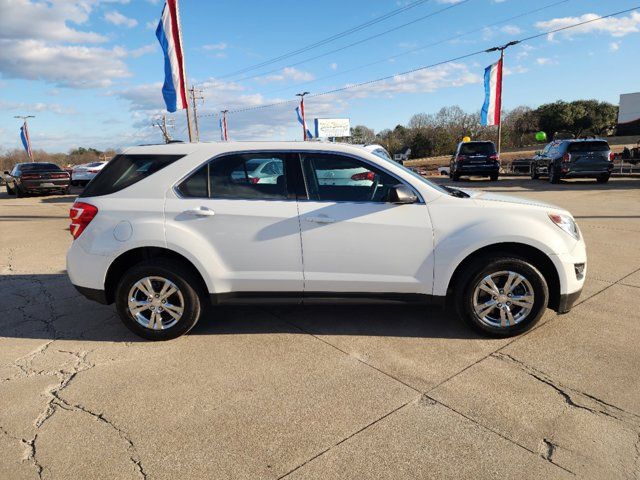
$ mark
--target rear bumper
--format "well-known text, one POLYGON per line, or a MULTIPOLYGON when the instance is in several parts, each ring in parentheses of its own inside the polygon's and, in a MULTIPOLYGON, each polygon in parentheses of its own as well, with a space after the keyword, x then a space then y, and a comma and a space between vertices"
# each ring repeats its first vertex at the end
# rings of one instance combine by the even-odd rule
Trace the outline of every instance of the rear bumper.
POLYGON ((108 303, 105 292, 104 290, 95 289, 74 285, 74 286, 78 292, 88 299, 97 302, 101 304, 107 305, 108 303))
POLYGON ((459 167, 455 171, 456 173, 462 175, 495 175, 499 174, 500 166, 473 166, 475 165, 464 166, 464 165, 459 167))
POLYGON ((70 179, 50 179, 52 180, 25 181, 21 182, 20 186, 22 190, 27 191, 43 191, 56 190, 63 189, 68 187, 70 183, 70 179))

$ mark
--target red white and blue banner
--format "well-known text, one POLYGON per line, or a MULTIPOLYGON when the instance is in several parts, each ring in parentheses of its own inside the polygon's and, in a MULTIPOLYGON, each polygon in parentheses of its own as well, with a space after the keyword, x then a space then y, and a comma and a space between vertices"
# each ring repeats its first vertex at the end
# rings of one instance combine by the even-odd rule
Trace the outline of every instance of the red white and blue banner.
POLYGON ((297 116, 298 121, 303 127, 303 136, 304 140, 312 139, 313 136, 306 123, 305 116, 304 107, 304 103, 305 102, 301 101, 299 106, 295 109, 297 116))
POLYGON ((26 120, 23 125, 20 129, 20 135, 21 141, 26 152, 30 160, 33 161, 33 157, 30 139, 26 120))
POLYGON ((226 114, 223 114, 220 118, 220 120, 219 125, 220 123, 221 139, 223 141, 228 141, 227 118, 226 120, 226 114))
POLYGON ((502 88, 503 62, 501 58, 499 61, 491 65, 485 69, 484 79, 485 93, 485 101, 481 113, 481 124, 488 126, 499 125, 501 120, 502 88))
POLYGON ((180 109, 187 109, 187 92, 184 60, 180 27, 180 20, 177 0, 166 0, 162 13, 161 19, 156 30, 156 35, 164 53, 165 65, 165 78, 162 92, 167 109, 170 113, 180 109))

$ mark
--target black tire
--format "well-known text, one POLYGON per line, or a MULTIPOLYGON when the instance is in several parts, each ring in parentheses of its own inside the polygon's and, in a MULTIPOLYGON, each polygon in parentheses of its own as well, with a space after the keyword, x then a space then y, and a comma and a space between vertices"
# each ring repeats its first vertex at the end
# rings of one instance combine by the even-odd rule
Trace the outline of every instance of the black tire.
POLYGON ((451 176, 452 181, 457 182, 460 180, 460 175, 457 173, 453 173, 451 176))
POLYGON ((499 175, 500 174, 494 174, 490 176, 490 181, 498 181, 499 175))
POLYGON ((597 183, 603 184, 608 182, 610 177, 610 174, 600 174, 596 179, 597 183))
POLYGON ((537 170, 534 166, 531 166, 531 168, 530 175, 532 180, 536 180, 540 178, 540 176, 537 170))
POLYGON ((20 185, 16 185, 15 188, 15 194, 17 198, 21 198, 25 196, 24 192, 23 192, 19 186, 20 185))
MULTIPOLYGON (((173 339, 185 334, 193 328, 201 316, 202 306, 201 290, 199 281, 193 273, 180 262, 168 259, 159 258, 144 261, 130 268, 121 278, 116 290, 115 301, 118 313, 125 326, 138 335, 149 340, 159 341, 173 339), (142 326, 131 313, 128 306, 129 293, 136 283, 146 277, 160 277, 168 280, 177 286, 182 296, 183 306, 182 315, 175 325, 165 329, 157 330, 142 326)), ((171 320, 165 309, 164 317, 171 320)))
POLYGON ((68 195, 70 192, 70 186, 67 187, 61 190, 60 194, 63 195, 68 195))
MULTIPOLYGON (((510 337, 521 333, 529 329, 539 321, 548 306, 549 294, 547 282, 539 270, 527 260, 508 254, 501 255, 497 253, 490 256, 482 256, 473 261, 465 270, 465 274, 460 276, 455 286, 454 297, 457 312, 461 320, 479 332, 497 337, 510 337), (479 318, 474 309, 474 292, 483 279, 490 275, 505 271, 514 272, 524 277, 529 283, 534 295, 533 304, 528 314, 519 322, 511 325, 503 326, 492 326, 491 322, 483 321, 479 318)), ((526 288, 523 281, 518 288, 526 288)), ((516 313, 520 307, 514 306, 516 313)), ((500 287, 499 283, 495 284, 500 287)))
POLYGON ((15 191, 10 188, 8 183, 6 183, 6 191, 8 195, 15 195, 15 191))
POLYGON ((549 183, 554 184, 559 184, 560 182, 560 175, 555 166, 551 165, 549 167, 549 183))

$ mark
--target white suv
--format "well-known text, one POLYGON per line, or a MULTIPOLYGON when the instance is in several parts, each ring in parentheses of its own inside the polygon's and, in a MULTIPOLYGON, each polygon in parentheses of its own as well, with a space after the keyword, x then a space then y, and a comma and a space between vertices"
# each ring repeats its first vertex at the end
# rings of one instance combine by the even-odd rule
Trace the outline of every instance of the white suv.
POLYGON ((174 338, 189 331, 197 323, 206 302, 223 303, 405 302, 451 305, 468 324, 490 335, 509 336, 532 327, 548 307, 564 314, 580 295, 586 271, 585 244, 571 214, 557 207, 516 198, 437 186, 398 164, 354 146, 313 142, 178 144, 132 147, 114 158, 85 189, 70 211, 73 242, 67 256, 68 275, 79 292, 106 305, 114 302, 124 323, 139 336, 155 340, 174 338), (269 161, 282 173, 272 183, 252 182, 248 165, 269 161), (360 177, 337 184, 322 181, 323 171, 367 171, 365 183, 360 177))

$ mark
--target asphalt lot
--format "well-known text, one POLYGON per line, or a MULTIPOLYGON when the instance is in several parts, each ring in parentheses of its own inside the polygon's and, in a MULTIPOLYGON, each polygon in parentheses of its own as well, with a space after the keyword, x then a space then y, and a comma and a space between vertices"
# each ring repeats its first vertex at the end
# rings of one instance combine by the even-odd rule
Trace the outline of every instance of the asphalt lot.
POLYGON ((557 185, 521 179, 464 183, 460 185, 528 197, 565 206, 575 215, 588 244, 589 268, 586 288, 576 307, 564 317, 548 311, 536 330, 514 339, 496 340, 476 336, 442 310, 411 307, 287 307, 218 309, 185 337, 166 343, 146 343, 127 331, 113 309, 80 298, 65 276, 65 253, 71 240, 67 217, 72 195, 18 199, 0 193, 0 479, 44 479, 309 478, 407 478, 550 478, 639 479, 640 470, 640 178, 621 178, 604 185, 574 182, 557 185))

